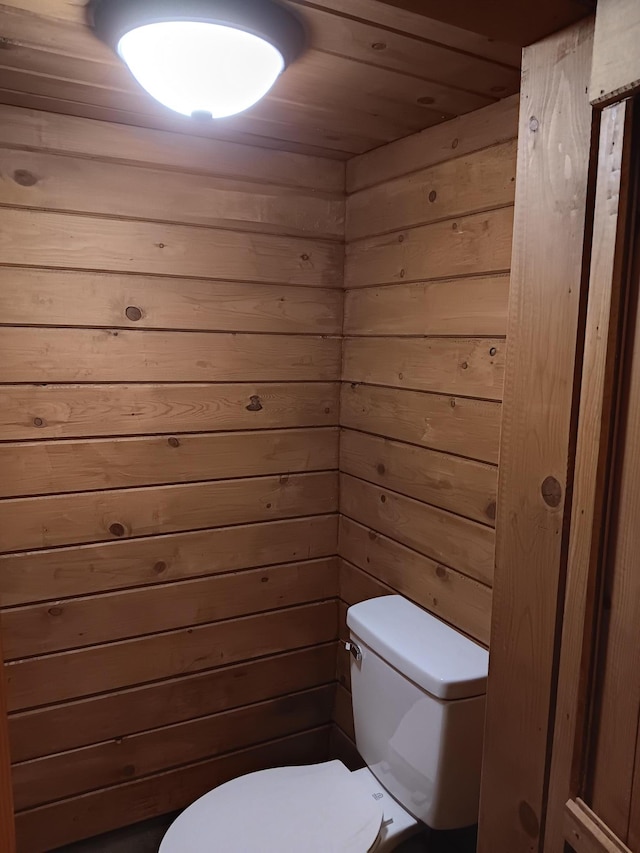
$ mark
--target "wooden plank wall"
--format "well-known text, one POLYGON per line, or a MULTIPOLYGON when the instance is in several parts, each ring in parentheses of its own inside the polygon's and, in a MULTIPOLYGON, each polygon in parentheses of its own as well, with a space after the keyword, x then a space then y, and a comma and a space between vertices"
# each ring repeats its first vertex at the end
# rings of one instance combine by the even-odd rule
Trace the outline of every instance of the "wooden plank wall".
MULTIPOLYGON (((514 195, 518 101, 513 98, 351 160, 347 166, 346 283, 341 413, 340 490, 341 519, 339 532, 341 632, 347 605, 372 596, 398 591, 481 642, 488 643, 494 556, 497 472, 514 195)), ((348 678, 348 656, 339 652, 335 752, 348 756, 353 731, 348 678)))
POLYGON ((342 308, 344 166, 311 157, 6 107, 0 109, 0 338, 0 586, 19 850, 34 853, 183 806, 226 778, 276 763, 320 760, 326 755, 334 691, 337 587, 338 425, 342 308))

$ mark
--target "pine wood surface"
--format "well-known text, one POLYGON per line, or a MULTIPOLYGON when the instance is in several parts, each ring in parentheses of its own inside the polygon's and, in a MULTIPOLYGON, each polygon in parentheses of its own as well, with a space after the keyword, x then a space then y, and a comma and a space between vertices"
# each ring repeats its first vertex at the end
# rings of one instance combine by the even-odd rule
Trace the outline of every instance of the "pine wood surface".
MULTIPOLYGON (((35 853, 183 806, 211 786, 248 769, 291 760, 317 761, 328 754, 337 633, 338 423, 342 317, 343 166, 311 156, 0 106, 0 314, 0 439, 0 598, 19 851, 35 853)), ((48 63, 66 43, 75 51, 71 28, 50 18, 42 29, 28 29, 33 39, 62 38, 37 54, 48 63)), ((10 16, 3 6, 0 15, 9 28, 35 22, 32 9, 10 16)), ((23 45, 15 50, 16 62, 32 49, 23 45)))

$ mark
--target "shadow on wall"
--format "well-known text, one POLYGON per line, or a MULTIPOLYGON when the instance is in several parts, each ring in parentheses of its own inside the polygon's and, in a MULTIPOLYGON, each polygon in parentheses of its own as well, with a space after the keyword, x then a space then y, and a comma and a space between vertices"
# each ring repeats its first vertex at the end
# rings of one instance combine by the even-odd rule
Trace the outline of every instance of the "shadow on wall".
MULTIPOLYGON (((55 853, 157 853, 162 837, 177 814, 148 821, 58 849, 55 853)), ((476 826, 463 830, 451 832, 433 832, 429 835, 410 840, 398 848, 394 853, 473 853, 476 849, 476 826)))

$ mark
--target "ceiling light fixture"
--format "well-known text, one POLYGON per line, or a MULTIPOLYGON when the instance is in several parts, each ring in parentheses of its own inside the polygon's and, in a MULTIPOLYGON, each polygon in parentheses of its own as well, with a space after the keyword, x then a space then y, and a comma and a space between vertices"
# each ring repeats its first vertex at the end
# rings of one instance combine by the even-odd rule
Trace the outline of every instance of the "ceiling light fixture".
POLYGON ((273 0, 93 0, 89 5, 90 21, 97 35, 117 52, 141 86, 158 101, 178 113, 199 118, 220 118, 237 114, 251 107, 269 91, 286 66, 298 56, 304 45, 304 31, 297 18, 273 0))

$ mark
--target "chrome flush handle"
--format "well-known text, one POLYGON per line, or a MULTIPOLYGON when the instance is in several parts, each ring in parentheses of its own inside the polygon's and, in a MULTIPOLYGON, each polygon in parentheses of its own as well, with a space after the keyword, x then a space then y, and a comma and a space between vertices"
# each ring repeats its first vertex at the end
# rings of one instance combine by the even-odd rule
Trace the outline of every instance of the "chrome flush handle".
POLYGON ((362 661, 362 652, 360 648, 356 643, 352 642, 345 642, 344 646, 347 651, 351 653, 357 663, 362 661))

